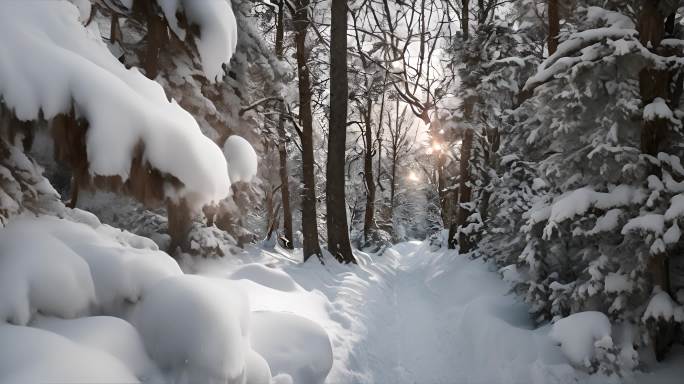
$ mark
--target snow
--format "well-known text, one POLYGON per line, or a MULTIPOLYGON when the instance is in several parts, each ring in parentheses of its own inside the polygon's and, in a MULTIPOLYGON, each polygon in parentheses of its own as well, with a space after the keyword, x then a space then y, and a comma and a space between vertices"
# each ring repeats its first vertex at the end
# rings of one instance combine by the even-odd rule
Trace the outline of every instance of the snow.
POLYGON ((629 276, 619 273, 611 273, 606 274, 604 282, 605 291, 608 293, 614 293, 631 292, 633 289, 633 281, 630 280, 629 276))
POLYGON ((611 332, 612 327, 610 321, 604 313, 592 311, 573 314, 554 323, 553 327, 550 333, 550 337, 561 345, 561 349, 566 357, 577 367, 588 366, 593 357, 597 343, 612 345, 611 332))
POLYGON ((235 50, 237 43, 237 25, 234 14, 229 1, 225 0, 157 0, 172 31, 182 40, 186 40, 186 31, 181 28, 176 15, 180 12, 184 14, 189 24, 199 26, 200 34, 197 45, 205 74, 208 79, 213 82, 218 81, 223 77, 223 65, 228 64, 235 50))
POLYGON ((667 292, 663 291, 660 287, 656 286, 653 291, 653 294, 645 311, 642 317, 642 321, 646 321, 650 319, 657 320, 669 320, 684 321, 684 318, 681 318, 682 308, 675 303, 667 292), (677 319, 675 319, 675 315, 677 315, 677 319))
POLYGON ((258 161, 258 157, 254 149, 247 140, 239 136, 232 135, 226 139, 223 148, 223 153, 229 165, 228 172, 230 179, 232 183, 243 181, 248 182, 257 175, 258 161))
POLYGON ((621 233, 624 235, 632 231, 643 231, 652 232, 658 235, 662 235, 665 227, 665 223, 664 216, 660 214, 647 214, 634 218, 628 221, 626 225, 622 228, 621 233))
POLYGON ((684 194, 679 194, 672 197, 670 202, 670 206, 665 213, 665 219, 669 221, 673 220, 682 216, 684 216, 684 194))
MULTIPOLYGON (((557 198, 550 206, 550 211, 546 214, 540 214, 546 207, 533 206, 530 211, 529 216, 533 222, 538 222, 544 220, 548 220, 547 226, 543 229, 545 238, 549 238, 554 228, 560 223, 564 221, 586 213, 591 208, 595 208, 603 210, 609 210, 614 208, 631 204, 641 204, 645 199, 645 194, 642 190, 626 185, 619 185, 614 187, 608 192, 598 192, 590 187, 584 187, 566 193, 557 198)), ((596 232, 607 230, 611 225, 615 225, 619 215, 619 211, 613 211, 606 214, 606 216, 598 220, 595 229, 596 232)))
MULTIPOLYGON (((591 383, 605 382, 577 369, 594 356, 596 346, 611 347, 610 325, 604 315, 588 312, 573 315, 550 326, 536 327, 529 315, 529 308, 509 293, 510 284, 500 279, 495 265, 445 250, 432 251, 429 242, 398 243, 379 256, 355 252, 359 265, 301 263, 301 251, 248 247, 247 252, 230 258, 184 260, 184 269, 197 275, 183 275, 175 262, 148 242, 102 224, 86 211, 66 211, 63 219, 43 216, 15 218, 0 233, 0 258, 17 262, 31 246, 18 248, 24 253, 6 252, 14 243, 31 244, 28 239, 11 237, 24 232, 41 248, 36 239, 50 239, 51 252, 36 253, 48 257, 69 257, 80 262, 91 282, 90 295, 73 314, 31 313, 25 326, 0 325, 0 344, 17 346, 0 354, 0 382, 137 382, 286 384, 291 383, 432 382, 591 383), (101 286, 112 290, 111 297, 97 290, 101 286), (101 300, 119 301, 119 305, 102 305, 101 300), (112 275, 108 281, 105 271, 110 267, 112 275), (129 292, 122 289, 124 285, 135 287, 129 292), (144 259, 150 264, 140 264, 136 259, 144 259)), ((605 278, 606 291, 618 293, 632 289, 624 275, 609 272, 605 278)), ((73 262, 57 263, 40 259, 47 277, 63 275, 60 264, 73 269, 73 262)), ((629 343, 621 338, 615 340, 626 360, 630 356, 629 343)), ((682 309, 673 305, 671 317, 682 318, 682 309)), ((69 295, 61 298, 74 306, 79 298, 69 295)), ((14 293, 2 288, 0 298, 5 301, 14 293)), ((509 268, 502 272, 510 277, 517 272, 509 268)), ((651 313, 666 313, 654 304, 651 313)))
MULTIPOLYGON (((136 69, 126 69, 109 51, 99 36, 86 29, 80 22, 78 9, 68 2, 56 1, 27 0, 23 1, 4 1, 0 3, 0 78, 0 95, 8 108, 12 109, 20 120, 51 119, 61 113, 68 113, 73 105, 77 115, 86 119, 89 125, 86 137, 86 148, 90 174, 104 176, 120 176, 124 181, 129 177, 132 155, 136 147, 142 144, 144 158, 155 169, 178 178, 185 185, 180 195, 199 205, 222 199, 229 194, 230 183, 227 177, 227 166, 219 148, 208 138, 203 135, 195 119, 174 101, 169 102, 161 86, 145 77, 136 69)), ((191 9, 203 8, 191 5, 191 9)))
POLYGON ((663 98, 658 97, 653 100, 653 103, 648 104, 644 107, 643 116, 644 121, 650 121, 660 119, 670 120, 674 118, 674 114, 667 104, 663 98))
POLYGON ((35 232, 24 231, 19 228, 10 227, 0 231, 0 295, 0 320, 24 326, 36 312, 69 318, 86 312, 95 301, 95 290, 88 264, 67 246, 54 237, 47 234, 37 237, 35 232))
POLYGON ((251 342, 252 348, 265 358, 274 374, 287 374, 295 384, 310 384, 323 383, 333 364, 333 353, 330 341, 326 332, 321 326, 312 321, 294 314, 279 312, 260 311, 252 313, 252 321, 251 342))
MULTIPOLYGON (((48 276, 54 276, 51 266, 55 261, 44 260, 54 254, 51 258, 62 257, 65 252, 58 253, 54 250, 67 249, 66 253, 83 265, 80 270, 88 277, 83 279, 93 286, 95 299, 88 301, 95 303, 107 312, 114 313, 125 310, 126 306, 136 302, 148 288, 163 278, 182 273, 177 263, 166 254, 155 249, 138 249, 130 246, 126 240, 141 238, 131 234, 125 237, 123 232, 106 225, 99 225, 94 228, 89 225, 49 216, 43 216, 39 219, 31 217, 19 217, 7 226, 7 236, 13 236, 20 242, 15 247, 36 256, 44 259, 35 263, 44 265, 33 270, 43 270, 48 276), (40 247, 44 238, 48 243, 42 248, 31 251, 31 247, 40 247), (50 252, 41 252, 41 250, 50 250, 50 252), (42 239, 37 241, 28 239, 42 239)), ((74 293, 60 295, 61 300, 51 300, 54 304, 69 298, 76 303, 85 303, 85 297, 78 301, 83 295, 88 295, 91 290, 80 287, 74 289, 74 293)), ((15 262, 23 262, 19 257, 22 253, 9 256, 15 262)), ((63 266, 69 266, 68 259, 57 263, 63 266)), ((77 217, 84 218, 83 211, 76 211, 77 217)), ((52 288, 47 288, 47 292, 52 292, 52 288)), ((147 245, 156 248, 152 243, 147 245)))
MULTIPOLYGON (((139 331, 149 354, 175 383, 189 383, 193 382, 238 384, 245 379, 245 366, 248 355, 249 305, 239 290, 218 279, 188 275, 168 277, 154 285, 132 314, 132 322, 139 331)), ((265 373, 257 371, 249 374, 260 376, 265 373)))
POLYGON ((34 320, 31 326, 60 335, 78 344, 98 350, 105 351, 120 361, 134 373, 138 378, 161 379, 160 373, 147 354, 144 346, 136 329, 128 322, 120 318, 104 316, 99 316, 65 320, 56 318, 41 317, 34 320))
POLYGON ((126 367, 123 363, 107 353, 99 350, 82 346, 54 333, 35 328, 19 326, 0 324, 0 345, 12 347, 0 349, 0 382, 5 384, 50 383, 134 383, 140 382, 133 372, 126 367))
POLYGON ((243 266, 235 270, 231 275, 231 279, 238 280, 250 280, 255 283, 277 290, 286 291, 293 291, 298 289, 298 287, 292 278, 283 271, 260 264, 256 263, 252 263, 243 266))

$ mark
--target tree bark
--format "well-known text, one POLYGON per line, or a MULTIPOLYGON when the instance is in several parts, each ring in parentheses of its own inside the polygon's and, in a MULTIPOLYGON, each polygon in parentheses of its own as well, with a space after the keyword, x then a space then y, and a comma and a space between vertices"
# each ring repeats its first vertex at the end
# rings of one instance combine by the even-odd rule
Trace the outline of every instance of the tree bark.
MULTIPOLYGON (((667 29, 667 24, 666 20, 671 14, 662 14, 659 8, 660 1, 654 0, 643 0, 639 21, 638 29, 641 43, 657 54, 667 29)), ((644 106, 653 102, 656 98, 669 99, 671 75, 666 69, 648 67, 639 72, 640 94, 644 106)), ((667 146, 668 120, 663 118, 656 118, 651 120, 643 120, 641 127, 641 152, 655 156, 667 146)), ((660 254, 651 256, 649 267, 652 283, 659 286, 670 295, 667 253, 660 254)), ((656 333, 653 337, 653 346, 658 362, 664 358, 673 340, 672 330, 672 324, 668 322, 658 323, 656 333)), ((659 174, 661 169, 653 166, 652 173, 659 174)))
MULTIPOLYGON (((471 156, 473 141, 473 130, 469 128, 465 130, 463 141, 461 145, 460 174, 459 197, 459 204, 456 225, 461 228, 465 225, 470 214, 470 210, 466 209, 465 204, 470 202, 472 193, 470 169, 469 165, 471 156)), ((459 230, 458 243, 459 247, 459 251, 464 253, 469 251, 472 247, 466 234, 459 230)))
POLYGON ((365 150, 364 157, 364 177, 366 188, 366 205, 364 219, 364 238, 367 242, 375 227, 375 223, 374 219, 376 191, 375 181, 373 175, 373 142, 371 114, 372 102, 370 88, 365 111, 365 120, 364 143, 365 150))
POLYGON ((463 35, 463 40, 466 41, 469 39, 469 0, 462 0, 462 11, 461 24, 463 35))
POLYGON ((294 20, 296 56, 298 71, 298 86, 300 103, 299 108, 299 117, 302 128, 301 138, 303 187, 302 192, 302 220, 303 244, 303 257, 305 262, 314 254, 322 260, 322 256, 318 236, 314 164, 312 116, 311 105, 311 93, 310 74, 308 66, 308 53, 306 47, 306 38, 310 22, 308 13, 309 7, 309 0, 300 0, 296 2, 296 9, 294 20))
POLYGON ((188 239, 188 235, 190 231, 192 222, 191 211, 186 201, 182 199, 180 202, 167 202, 168 228, 168 233, 171 239, 171 241, 168 252, 172 255, 175 255, 177 250, 186 251, 189 249, 188 239))
POLYGON ((146 44, 145 51, 143 55, 142 66, 145 72, 146 78, 155 79, 159 73, 159 57, 162 49, 166 43, 167 33, 166 24, 163 18, 159 13, 155 2, 142 1, 144 2, 134 2, 134 13, 138 13, 142 15, 147 25, 147 34, 145 38, 146 44))
POLYGON ((339 262, 350 263, 355 263, 356 261, 353 255, 349 238, 345 192, 345 164, 348 94, 347 53, 347 6, 345 0, 331 0, 331 40, 330 63, 330 113, 329 124, 328 157, 326 168, 326 198, 327 216, 328 250, 339 262))
POLYGON ((559 43, 558 36, 560 32, 560 24, 559 7, 558 0, 548 0, 548 27, 549 31, 548 38, 548 52, 549 56, 553 55, 556 51, 559 43))
MULTIPOLYGON (((279 174, 281 182, 281 195, 283 215, 283 236, 285 240, 283 246, 288 249, 293 249, 293 235, 292 214, 290 204, 290 200, 289 179, 287 165, 287 137, 285 129, 285 111, 284 100, 279 101, 279 119, 277 128, 278 136, 279 168, 279 174)), ((275 51, 277 58, 282 60, 284 49, 284 0, 280 0, 277 18, 277 23, 275 47, 275 51)))

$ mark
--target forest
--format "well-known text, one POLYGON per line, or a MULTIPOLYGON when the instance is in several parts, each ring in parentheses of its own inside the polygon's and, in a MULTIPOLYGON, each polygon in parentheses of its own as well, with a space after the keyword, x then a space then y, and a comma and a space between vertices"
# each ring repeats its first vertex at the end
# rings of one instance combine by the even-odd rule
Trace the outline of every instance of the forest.
POLYGON ((679 384, 684 376, 684 89, 684 2, 671 0, 0 0, 0 384, 58 383, 281 384, 679 384))

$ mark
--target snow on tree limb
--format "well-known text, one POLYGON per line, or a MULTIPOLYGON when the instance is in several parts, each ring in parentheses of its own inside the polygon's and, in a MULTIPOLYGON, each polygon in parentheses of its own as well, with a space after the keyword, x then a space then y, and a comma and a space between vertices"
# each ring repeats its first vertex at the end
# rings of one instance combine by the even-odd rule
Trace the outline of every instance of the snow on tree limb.
POLYGON ((132 158, 136 149, 142 147, 142 159, 159 172, 176 177, 183 185, 183 189, 172 195, 166 190, 166 196, 185 198, 198 205, 220 200, 229 194, 230 186, 225 159, 219 148, 203 134, 194 118, 174 101, 169 102, 161 86, 147 79, 136 69, 127 69, 110 53, 97 32, 87 29, 81 25, 79 11, 67 1, 28 0, 20 2, 3 2, 0 7, 0 95, 5 106, 13 111, 20 120, 52 119, 73 109, 77 117, 87 120, 89 125, 85 139, 89 175, 94 176, 118 176, 125 182, 131 175, 132 158))

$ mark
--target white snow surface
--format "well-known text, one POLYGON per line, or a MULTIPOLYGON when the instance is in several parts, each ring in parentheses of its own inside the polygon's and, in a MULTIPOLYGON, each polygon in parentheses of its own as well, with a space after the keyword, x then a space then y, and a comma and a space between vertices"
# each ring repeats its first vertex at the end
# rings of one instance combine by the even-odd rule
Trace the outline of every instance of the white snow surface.
MULTIPOLYGON (((182 40, 186 39, 187 31, 182 29, 176 16, 179 12, 184 14, 190 24, 200 26, 200 37, 197 45, 205 74, 208 79, 213 82, 218 81, 224 76, 223 65, 228 64, 235 50, 237 43, 237 23, 229 0, 156 0, 163 12, 173 32, 182 40)), ((150 0, 137 0, 141 2, 150 0)))
POLYGON ((610 321, 606 315, 600 312, 592 311, 586 311, 573 314, 554 323, 550 335, 552 339, 559 343, 564 354, 572 363, 579 367, 588 366, 595 353, 596 343, 612 345, 611 333, 612 329, 610 321))
MULTIPOLYGON (((87 212, 67 211, 64 219, 49 217, 20 217, 1 230, 3 271, 32 258, 26 252, 37 254, 35 264, 23 270, 44 273, 43 278, 55 279, 73 275, 75 286, 87 293, 55 299, 46 289, 17 294, 3 286, 0 295, 3 305, 15 302, 28 309, 27 322, 0 325, 0 345, 12 345, 0 351, 0 382, 137 382, 285 384, 294 383, 529 383, 533 384, 618 383, 677 383, 677 365, 649 366, 650 372, 619 379, 594 376, 572 366, 590 355, 597 340, 605 346, 611 331, 600 314, 581 313, 537 329, 529 316, 528 307, 509 293, 509 285, 498 276, 495 265, 445 250, 431 251, 428 242, 412 242, 395 245, 380 256, 356 252, 358 266, 338 264, 334 261, 301 263, 301 251, 249 247, 246 253, 228 259, 183 259, 184 275, 176 263, 148 241, 104 225, 87 212), (12 245, 12 241, 30 244, 25 238, 10 239, 20 229, 28 231, 35 244, 24 248, 12 245), (111 267, 112 279, 99 272, 111 267), (101 292, 107 286, 111 294, 101 292)), ((629 289, 617 274, 606 278, 613 291, 629 289)), ((672 358, 681 363, 684 353, 675 353, 672 358)), ((16 273, 19 278, 32 278, 32 273, 16 273)), ((675 307, 671 316, 679 316, 675 307)))
POLYGON ((234 183, 242 181, 247 182, 251 181, 257 174, 258 162, 258 157, 254 149, 246 139, 236 135, 231 135, 226 140, 223 147, 223 153, 229 165, 228 170, 230 181, 234 183))
MULTIPOLYGON (((67 1, 22 0, 0 2, 0 96, 8 108, 12 109, 20 120, 33 120, 41 117, 50 119, 61 113, 67 113, 73 108, 78 116, 86 119, 89 124, 86 139, 89 170, 92 175, 119 176, 125 181, 129 176, 132 155, 136 146, 142 144, 144 158, 155 169, 178 178, 185 187, 179 194, 199 205, 221 200, 229 194, 230 184, 227 175, 227 166, 219 148, 203 134, 194 118, 174 101, 169 102, 161 85, 144 77, 137 69, 127 69, 111 54, 99 35, 81 25, 79 9, 67 1)), ((232 11, 224 0, 209 1, 183 1, 188 15, 198 19, 209 18, 208 11, 216 11, 219 3, 224 4, 225 17, 232 18, 232 11), (204 8, 204 4, 215 4, 210 8, 204 8)), ((216 27, 208 27, 203 41, 213 39, 216 27)), ((225 48, 219 55, 233 54, 225 48)))

